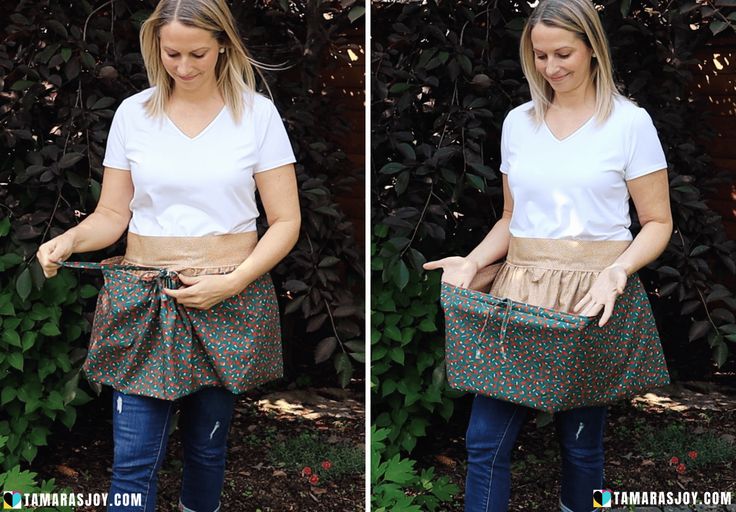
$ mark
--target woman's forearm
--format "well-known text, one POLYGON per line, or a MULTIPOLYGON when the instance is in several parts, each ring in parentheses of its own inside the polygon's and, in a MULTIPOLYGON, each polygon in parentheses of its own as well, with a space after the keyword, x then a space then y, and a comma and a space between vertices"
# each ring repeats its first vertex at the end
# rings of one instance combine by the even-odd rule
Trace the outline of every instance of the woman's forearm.
POLYGON ((67 236, 71 237, 73 245, 73 252, 77 253, 82 252, 88 252, 102 249, 108 247, 116 242, 120 238, 127 228, 130 218, 129 214, 127 217, 116 212, 105 208, 98 208, 78 225, 65 232, 62 236, 67 236))
POLYGON ((510 217, 504 215, 494 226, 479 245, 474 248, 467 256, 468 259, 476 264, 478 269, 482 268, 491 264, 502 258, 507 254, 511 235, 509 229, 510 221, 510 217))
POLYGON ((300 218, 290 220, 279 220, 274 222, 259 241, 253 251, 230 275, 237 283, 236 288, 242 290, 259 277, 269 271, 275 266, 291 251, 298 239, 300 227, 300 218))
POLYGON ((632 275, 640 269, 658 258, 664 251, 671 237, 673 225, 671 220, 665 220, 663 221, 651 221, 646 223, 641 229, 630 245, 616 260, 611 266, 617 265, 623 267, 628 275, 632 275))

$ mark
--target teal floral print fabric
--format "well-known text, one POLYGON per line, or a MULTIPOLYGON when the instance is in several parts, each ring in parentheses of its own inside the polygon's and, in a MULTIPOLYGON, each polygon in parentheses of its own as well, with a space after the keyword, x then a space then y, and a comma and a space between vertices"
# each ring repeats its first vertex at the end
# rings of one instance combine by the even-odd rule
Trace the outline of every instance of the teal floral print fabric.
POLYGON ((446 368, 449 385, 454 388, 490 396, 547 412, 553 412, 587 406, 606 404, 670 382, 656 327, 646 293, 637 276, 631 276, 623 294, 618 298, 609 322, 603 327, 598 327, 598 317, 584 317, 496 297, 486 293, 442 284, 441 301, 445 316, 446 342, 446 368))
POLYGON ((90 381, 108 385, 121 392, 170 400, 180 398, 206 386, 222 386, 236 394, 283 376, 283 365, 278 305, 273 285, 268 273, 247 286, 240 294, 229 298, 207 310, 184 307, 162 292, 163 288, 178 288, 180 284, 176 272, 126 265, 103 265, 95 263, 65 262, 65 266, 76 268, 101 269, 106 280, 99 294, 92 329, 90 345, 83 370, 90 381))

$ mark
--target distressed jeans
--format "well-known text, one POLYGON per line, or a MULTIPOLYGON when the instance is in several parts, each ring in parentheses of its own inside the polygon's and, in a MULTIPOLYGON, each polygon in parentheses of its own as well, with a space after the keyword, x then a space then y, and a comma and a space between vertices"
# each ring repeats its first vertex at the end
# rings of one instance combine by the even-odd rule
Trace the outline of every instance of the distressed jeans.
MULTIPOLYGON (((531 409, 497 399, 476 395, 466 436, 466 446, 468 454, 468 465, 465 495, 465 512, 507 512, 509 503, 511 454, 515 441, 526 416, 531 409)), ((603 440, 607 408, 603 406, 580 408, 556 413, 553 418, 562 454, 560 510, 564 512, 589 512, 593 509, 592 502, 593 490, 603 489, 604 467, 604 453, 603 440)))
MULTIPOLYGON (((114 503, 112 497, 117 493, 141 493, 143 506, 129 507, 108 506, 108 512, 155 512, 156 506, 158 472, 165 456, 171 417, 177 402, 113 391, 113 424, 114 456, 108 504, 114 503)), ((219 501, 223 485, 228 432, 236 395, 223 388, 207 387, 180 399, 180 422, 184 460, 179 509, 185 512, 216 512, 220 510, 219 501)))

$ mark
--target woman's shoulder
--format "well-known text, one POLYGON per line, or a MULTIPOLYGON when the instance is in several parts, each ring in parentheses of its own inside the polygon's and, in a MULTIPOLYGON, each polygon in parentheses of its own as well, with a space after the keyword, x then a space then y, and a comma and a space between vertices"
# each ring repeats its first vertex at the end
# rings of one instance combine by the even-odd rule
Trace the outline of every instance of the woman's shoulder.
POLYGON ((642 123, 651 124, 652 122, 651 118, 648 112, 634 101, 622 95, 618 95, 614 98, 612 116, 613 119, 628 126, 636 126, 642 123))
POLYGON ((504 121, 504 125, 507 126, 512 123, 527 122, 531 122, 531 113, 534 109, 534 105, 532 101, 528 101, 511 109, 507 114, 504 121))
POLYGON ((119 106, 118 110, 125 113, 128 115, 138 112, 139 113, 145 113, 145 102, 150 98, 156 87, 149 87, 130 96, 124 99, 119 106))
POLYGON ((260 116, 276 108, 272 99, 258 92, 252 91, 245 91, 243 94, 245 106, 251 106, 255 115, 260 116))

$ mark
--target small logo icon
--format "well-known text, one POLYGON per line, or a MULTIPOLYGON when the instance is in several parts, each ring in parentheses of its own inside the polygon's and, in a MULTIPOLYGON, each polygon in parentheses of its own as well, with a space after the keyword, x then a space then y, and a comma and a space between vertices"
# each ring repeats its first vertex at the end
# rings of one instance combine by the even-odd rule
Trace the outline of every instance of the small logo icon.
POLYGON ((612 502, 612 492, 609 490, 593 490, 593 508, 611 508, 612 502))
POLYGON ((7 491, 3 490, 3 510, 16 509, 21 509, 22 496, 21 492, 17 491, 7 491))

